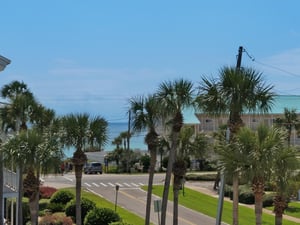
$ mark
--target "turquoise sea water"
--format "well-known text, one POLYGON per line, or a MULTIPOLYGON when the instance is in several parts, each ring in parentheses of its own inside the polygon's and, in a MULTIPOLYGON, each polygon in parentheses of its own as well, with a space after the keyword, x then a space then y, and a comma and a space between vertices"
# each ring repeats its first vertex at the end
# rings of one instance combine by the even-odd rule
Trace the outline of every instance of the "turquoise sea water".
MULTIPOLYGON (((115 138, 119 136, 121 132, 124 132, 128 130, 128 124, 126 123, 109 123, 108 131, 109 135, 109 139, 108 144, 103 148, 106 150, 114 150, 115 146, 111 145, 111 143, 114 139, 115 138)), ((140 133, 142 134, 134 134, 130 140, 130 147, 131 149, 135 149, 146 150, 147 148, 146 144, 144 142, 145 133, 140 133)))
MULTIPOLYGON (((111 144, 111 143, 115 138, 119 136, 121 132, 124 132, 128 130, 128 124, 123 122, 124 123, 109 123, 108 129, 108 133, 109 139, 107 143, 104 147, 104 151, 110 151, 114 150, 116 146, 111 144)), ((140 133, 142 134, 134 134, 130 140, 130 148, 134 150, 137 149, 143 150, 147 150, 147 147, 145 143, 144 142, 145 133, 140 133)), ((72 157, 74 150, 69 149, 71 150, 66 150, 64 151, 67 158, 72 157)))

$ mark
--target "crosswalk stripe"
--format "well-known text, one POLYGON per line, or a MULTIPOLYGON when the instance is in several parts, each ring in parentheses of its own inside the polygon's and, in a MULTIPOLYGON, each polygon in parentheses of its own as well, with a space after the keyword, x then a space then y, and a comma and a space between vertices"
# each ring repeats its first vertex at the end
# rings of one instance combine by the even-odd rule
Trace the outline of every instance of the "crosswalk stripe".
POLYGON ((120 186, 118 187, 123 187, 123 185, 119 183, 116 183, 116 185, 120 186))
POLYGON ((144 184, 143 183, 139 183, 140 186, 144 186, 144 184))
POLYGON ((107 185, 106 184, 101 182, 100 184, 105 187, 107 187, 107 185))
POLYGON ((110 182, 108 184, 113 187, 115 187, 115 185, 110 182))
POLYGON ((98 187, 100 186, 96 183, 91 183, 95 186, 98 187))
POLYGON ((131 186, 127 183, 122 183, 126 186, 129 187, 131 186))
POLYGON ((91 185, 87 183, 85 183, 86 186, 91 187, 91 185))
POLYGON ((134 183, 131 183, 133 186, 137 187, 140 186, 134 183))

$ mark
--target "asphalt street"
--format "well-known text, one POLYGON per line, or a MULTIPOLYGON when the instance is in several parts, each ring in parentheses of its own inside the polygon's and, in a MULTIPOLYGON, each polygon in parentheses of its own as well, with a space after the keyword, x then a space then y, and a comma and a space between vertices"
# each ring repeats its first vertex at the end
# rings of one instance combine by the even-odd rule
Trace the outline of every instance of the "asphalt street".
MULTIPOLYGON (((133 212, 144 218, 145 216, 146 199, 147 195, 146 191, 142 190, 139 186, 147 185, 148 176, 142 175, 143 176, 127 175, 117 175, 104 174, 100 175, 84 175, 83 178, 82 185, 86 190, 94 193, 110 201, 115 204, 117 202, 118 207, 122 207, 129 211, 133 212), (117 192, 115 187, 119 185, 119 189, 117 192)), ((178 223, 181 225, 216 225, 216 219, 179 205, 179 212, 178 223)), ((44 178, 44 185, 51 186, 58 188, 63 187, 75 187, 75 178, 74 174, 67 174, 63 176, 49 176, 44 178)), ((168 202, 166 225, 173 225, 173 205, 171 201, 168 202)), ((154 205, 151 209, 151 222, 154 224, 159 224, 159 216, 157 212, 154 212, 154 205)), ((155 175, 154 183, 159 184, 163 184, 163 176, 159 175, 155 175)), ((207 189, 209 184, 210 187, 212 183, 203 183, 202 188, 207 189)), ((160 197, 153 195, 152 202, 160 199, 160 197)))

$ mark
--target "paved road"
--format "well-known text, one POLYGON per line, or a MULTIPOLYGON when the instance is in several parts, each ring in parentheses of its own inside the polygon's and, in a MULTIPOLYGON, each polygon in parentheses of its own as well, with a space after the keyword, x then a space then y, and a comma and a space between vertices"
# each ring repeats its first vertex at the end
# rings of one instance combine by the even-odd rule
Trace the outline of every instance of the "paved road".
MULTIPOLYGON (((127 175, 104 174, 100 175, 83 175, 82 186, 92 192, 103 197, 111 202, 115 203, 117 194, 117 205, 133 212, 142 217, 145 217, 146 195, 148 194, 139 187, 143 185, 147 185, 148 179, 148 175, 127 175), (118 193, 116 190, 116 184, 120 187, 118 193)), ((215 218, 212 218, 179 205, 179 215, 178 219, 180 225, 197 225, 201 224, 210 225, 215 225, 215 218)), ((45 178, 45 185, 57 187, 68 187, 75 186, 75 179, 74 174, 67 174, 63 176, 49 176, 45 178)), ((168 225, 172 225, 173 203, 168 201, 167 217, 166 224, 168 225)), ((159 224, 158 219, 158 214, 154 211, 154 207, 151 207, 151 222, 155 224, 159 224)), ((154 179, 154 184, 163 184, 164 174, 155 174, 154 179)), ((151 201, 160 199, 158 196, 153 196, 151 201)))

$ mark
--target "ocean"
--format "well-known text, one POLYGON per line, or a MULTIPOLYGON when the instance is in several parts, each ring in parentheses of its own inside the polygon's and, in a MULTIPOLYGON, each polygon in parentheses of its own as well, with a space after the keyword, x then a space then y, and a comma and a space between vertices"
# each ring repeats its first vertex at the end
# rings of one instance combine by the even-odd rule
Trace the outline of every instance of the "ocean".
MULTIPOLYGON (((111 144, 111 143, 115 138, 119 136, 121 132, 126 132, 128 129, 128 124, 126 123, 109 123, 108 129, 109 137, 108 144, 104 147, 105 151, 109 151, 114 150, 116 146, 111 144)), ((146 144, 144 143, 145 133, 146 132, 139 134, 135 134, 131 137, 130 142, 130 148, 134 150, 135 149, 146 150, 147 148, 146 144)))
MULTIPOLYGON (((108 130, 108 136, 109 136, 107 144, 103 147, 104 149, 104 151, 110 151, 114 150, 116 146, 111 144, 111 143, 115 138, 119 136, 121 132, 124 132, 128 130, 128 124, 124 122, 120 122, 118 123, 109 123, 108 130)), ((140 150, 147 150, 147 146, 144 142, 145 134, 145 132, 140 134, 135 134, 131 137, 130 142, 130 148, 133 150, 139 149, 140 150)), ((70 150, 72 149, 68 150, 65 150, 64 152, 67 158, 72 157, 74 150, 70 150)))

